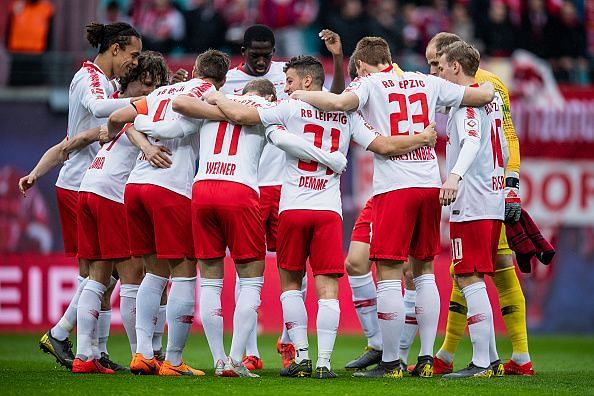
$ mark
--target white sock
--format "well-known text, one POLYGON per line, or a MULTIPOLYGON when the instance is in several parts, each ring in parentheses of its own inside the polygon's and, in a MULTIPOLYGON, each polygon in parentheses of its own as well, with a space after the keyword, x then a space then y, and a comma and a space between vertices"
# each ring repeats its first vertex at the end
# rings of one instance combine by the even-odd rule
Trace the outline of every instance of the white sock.
POLYGON ((318 359, 316 364, 316 368, 323 367, 331 368, 331 364, 330 361, 333 350, 340 318, 340 309, 338 299, 320 299, 318 302, 317 325, 318 345, 318 359))
POLYGON ((173 277, 169 294, 167 307, 166 311, 168 327, 168 333, 166 355, 166 360, 174 366, 180 365, 182 361, 182 353, 192 326, 194 315, 196 281, 196 277, 173 277))
POLYGON ((147 359, 153 359, 152 339, 158 317, 161 296, 168 282, 167 278, 161 277, 147 272, 142 281, 137 294, 136 309, 137 319, 136 323, 137 345, 136 353, 141 353, 147 359))
POLYGON ((465 287, 461 290, 466 300, 468 309, 467 313, 468 327, 473 348, 473 354, 472 361, 476 366, 484 368, 490 366, 489 351, 489 347, 493 325, 492 309, 487 294, 485 282, 478 282, 465 287))
POLYGON ((233 325, 233 334, 230 355, 234 362, 241 362, 246 346, 248 337, 253 330, 257 322, 257 311, 261 303, 260 296, 264 278, 262 277, 254 277, 250 278, 240 278, 240 293, 235 307, 233 325))
POLYGON ((99 282, 92 280, 88 280, 85 285, 82 291, 78 302, 77 319, 77 352, 76 356, 84 360, 95 358, 95 353, 93 350, 93 339, 97 337, 97 325, 101 303, 101 299, 106 289, 104 285, 99 282))
MULTIPOLYGON (((288 332, 285 325, 283 323, 282 332, 280 338, 281 345, 282 344, 292 344, 292 342, 288 332)), ((307 277, 307 273, 305 273, 302 279, 301 291, 303 300, 304 301, 306 300, 307 290, 307 283, 308 285, 307 277)))
POLYGON ((401 335, 404 322, 404 308, 401 284, 401 280, 386 280, 378 282, 377 289, 377 305, 379 324, 382 336, 383 346, 382 361, 387 362, 392 362, 398 360, 398 356, 399 342, 401 335))
POLYGON ((223 285, 223 279, 212 279, 200 278, 200 301, 199 308, 201 320, 211 353, 213 357, 214 365, 219 360, 226 361, 227 356, 224 349, 223 338, 223 320, 221 306, 221 296, 223 285))
POLYGON ((298 363, 305 359, 309 359, 308 349, 307 324, 307 314, 301 290, 291 290, 282 293, 280 297, 283 311, 284 325, 296 351, 296 356, 295 361, 298 363))
POLYGON ((512 360, 519 365, 522 365, 527 363, 531 361, 531 359, 529 353, 512 353, 511 360, 512 360))
POLYGON ((494 325, 491 330, 490 340, 489 345, 489 357, 490 363, 499 360, 499 356, 497 350, 496 342, 496 338, 494 329, 494 325))
POLYGON ((436 356, 441 360, 448 364, 452 364, 454 360, 454 355, 449 352, 442 349, 441 349, 437 352, 436 356))
MULTIPOLYGON (((247 339, 245 354, 247 356, 253 356, 260 357, 257 343, 258 333, 258 323, 257 320, 247 339)), ((235 299, 236 305, 239 298, 240 288, 240 282, 239 277, 236 273, 235 294, 235 299)))
POLYGON ((404 298, 403 298, 405 313, 405 319, 399 344, 399 357, 402 362, 408 362, 408 357, 410 349, 416 335, 418 328, 416 312, 415 313, 416 290, 412 290, 404 289, 404 298))
POLYGON ((157 320, 153 334, 152 341, 152 347, 153 351, 162 351, 163 346, 162 345, 162 341, 165 329, 167 304, 163 305, 160 305, 159 308, 157 320))
POLYGON ((415 305, 416 317, 419 328, 419 333, 421 344, 419 356, 434 356, 434 347, 440 312, 440 298, 436 283, 434 274, 424 274, 415 278, 414 282, 416 290, 416 301, 415 305))
POLYGON ((382 350, 382 343, 377 314, 377 294, 376 289, 371 272, 367 274, 359 276, 347 276, 351 287, 353 301, 356 311, 358 317, 364 333, 368 341, 368 346, 378 350, 382 350))
POLYGON ((120 309, 122 321, 124 327, 130 343, 131 353, 134 354, 136 350, 137 341, 136 340, 136 332, 135 328, 136 322, 136 299, 139 287, 139 285, 131 284, 122 284, 120 290, 120 309))
POLYGON ((105 311, 100 311, 98 321, 98 339, 99 357, 102 353, 109 354, 107 350, 107 341, 109 336, 111 320, 112 310, 105 311))
POLYGON ((88 278, 78 276, 77 280, 78 284, 77 289, 66 310, 63 315, 54 327, 50 331, 52 336, 58 340, 62 341, 66 339, 76 324, 77 316, 77 308, 80 295, 86 284, 88 278))

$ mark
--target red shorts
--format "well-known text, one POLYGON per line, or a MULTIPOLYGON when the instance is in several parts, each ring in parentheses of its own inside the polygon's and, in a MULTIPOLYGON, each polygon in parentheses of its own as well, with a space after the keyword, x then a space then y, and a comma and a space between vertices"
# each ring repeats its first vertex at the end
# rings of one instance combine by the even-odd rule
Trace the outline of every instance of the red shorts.
POLYGON ((124 200, 130 245, 130 252, 132 256, 139 256, 157 253, 157 258, 166 259, 173 259, 194 258, 191 217, 191 202, 189 198, 159 186, 148 184, 126 184, 124 200))
POLYGON ((89 192, 79 192, 78 209, 78 258, 93 260, 106 260, 130 257, 130 250, 124 205, 89 192))
POLYGON ((374 232, 371 239, 370 250, 370 261, 387 260, 406 261, 409 256, 422 261, 431 261, 440 252, 440 229, 441 207, 439 201, 439 188, 408 188, 391 191, 373 197, 372 218, 374 232))
POLYGON ((281 190, 281 185, 277 186, 263 186, 259 187, 260 193, 260 201, 261 215, 264 226, 266 238, 266 246, 268 251, 275 252, 277 248, 277 237, 279 218, 279 205, 281 190))
POLYGON ((490 275, 494 275, 496 267, 496 259, 501 229, 502 221, 498 220, 486 219, 488 220, 481 220, 462 222, 450 222, 450 234, 452 250, 452 259, 455 275, 469 275, 475 273, 490 275))
POLYGON ((61 224, 65 255, 69 257, 76 256, 78 251, 77 226, 78 193, 79 192, 58 187, 56 187, 57 201, 61 224))
POLYGON ((214 180, 205 180, 194 183, 192 194, 192 226, 194 234, 194 245, 197 258, 202 259, 211 259, 224 257, 228 246, 232 257, 236 263, 264 260, 266 252, 263 223, 261 217, 258 194, 251 188, 240 183, 214 180))
POLYGON ((355 223, 351 236, 351 241, 356 241, 365 243, 370 244, 372 229, 372 197, 366 203, 364 207, 361 211, 355 223))
POLYGON ((342 241, 342 220, 339 214, 333 211, 301 210, 286 210, 281 213, 279 217, 277 262, 280 268, 291 271, 304 271, 308 256, 311 269, 314 275, 327 274, 336 274, 340 276, 344 275, 344 261, 342 241))

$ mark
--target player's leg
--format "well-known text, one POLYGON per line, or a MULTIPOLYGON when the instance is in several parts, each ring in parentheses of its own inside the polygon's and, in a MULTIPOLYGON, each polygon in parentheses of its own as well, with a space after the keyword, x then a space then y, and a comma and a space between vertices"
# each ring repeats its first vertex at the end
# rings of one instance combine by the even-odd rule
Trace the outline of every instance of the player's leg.
POLYGON ((449 374, 444 375, 444 378, 490 377, 494 374, 491 367, 492 358, 496 352, 494 341, 493 315, 484 280, 484 275, 492 275, 495 270, 495 258, 501 223, 500 221, 490 220, 481 220, 458 223, 454 222, 450 223, 450 237, 452 241, 452 255, 457 283, 467 303, 467 319, 471 341, 473 346, 473 355, 472 360, 468 367, 449 374))
MULTIPOLYGON (((99 356, 99 361, 102 365, 115 371, 127 371, 129 369, 111 360, 107 348, 107 343, 110 332, 112 312, 111 309, 111 297, 118 280, 118 275, 114 268, 113 274, 110 279, 107 289, 102 298, 101 307, 97 324, 97 348, 99 356)), ((115 260, 110 260, 112 263, 112 267, 115 268, 115 260)))
POLYGON ((281 213, 279 217, 279 225, 277 239, 277 261, 282 293, 280 297, 283 313, 284 325, 295 349, 295 358, 287 367, 283 367, 280 371, 280 376, 301 377, 310 377, 312 372, 312 364, 309 354, 309 346, 307 334, 307 327, 308 319, 304 301, 301 292, 302 282, 305 272, 305 266, 309 251, 311 237, 309 231, 310 222, 302 210, 288 210, 281 213))
POLYGON ((528 344, 528 338, 526 324, 526 307, 525 298, 515 268, 513 261, 512 252, 508 245, 505 230, 505 226, 503 226, 499 241, 497 256, 497 268, 493 280, 498 292, 500 306, 505 325, 512 344, 512 355, 509 361, 504 365, 505 369, 505 374, 512 375, 516 374, 523 375, 534 375, 534 371, 529 353, 528 344))
MULTIPOLYGON (((88 261, 79 258, 79 275, 77 281, 77 289, 63 315, 57 323, 47 332, 42 336, 39 342, 39 346, 42 351, 53 355, 58 363, 70 370, 74 356, 72 352, 72 344, 69 338, 70 333, 76 324, 77 306, 80 295, 86 283, 86 279, 88 276, 88 261)), ((77 255, 78 244, 77 237, 77 218, 78 192, 64 189, 56 187, 56 192, 64 245, 65 256, 73 257, 77 255)))
POLYGON ((419 328, 416 316, 415 304, 416 302, 416 291, 414 283, 413 272, 409 262, 408 261, 403 264, 404 297, 405 315, 405 320, 399 345, 399 356, 403 370, 407 367, 408 358, 410 349, 419 328))
POLYGON ((136 306, 136 302, 138 290, 144 276, 143 261, 138 258, 133 257, 116 261, 115 267, 120 277, 121 286, 120 289, 120 311, 123 325, 129 341, 132 356, 136 351, 136 306))
POLYGON ((165 288, 162 293, 159 308, 157 319, 157 322, 155 326, 152 339, 153 355, 158 361, 162 363, 165 359, 165 353, 163 350, 163 337, 165 329, 166 321, 167 298, 168 298, 167 292, 167 288, 165 288))

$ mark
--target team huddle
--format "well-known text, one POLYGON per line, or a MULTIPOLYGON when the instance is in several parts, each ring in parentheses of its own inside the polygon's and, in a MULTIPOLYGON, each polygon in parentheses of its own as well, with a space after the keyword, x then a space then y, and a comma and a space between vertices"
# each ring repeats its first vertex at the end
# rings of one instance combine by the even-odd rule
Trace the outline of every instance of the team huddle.
POLYGON ((87 40, 100 51, 93 62, 85 62, 70 84, 67 138, 47 151, 30 174, 18 182, 23 194, 49 169, 63 163, 56 185, 66 255, 78 257, 80 273, 77 291, 60 321, 40 339, 40 348, 74 373, 113 373, 117 371, 166 376, 205 375, 183 361, 183 351, 194 319, 196 286, 200 287, 199 314, 212 356, 215 376, 256 377, 263 365, 257 345, 257 324, 266 252, 276 252, 284 326, 276 346, 284 361, 280 376, 328 379, 337 377, 330 364, 340 318, 338 278, 347 272, 355 307, 368 343, 363 354, 346 365, 358 377, 402 377, 404 372, 419 377, 463 378, 534 374, 527 346, 524 298, 516 274, 502 223, 519 221, 519 148, 510 116, 507 90, 496 76, 479 68, 480 53, 453 33, 439 33, 429 42, 426 53, 432 75, 402 71, 393 61, 386 41, 378 37, 362 37, 349 61, 350 86, 345 88, 340 37, 325 29, 319 35, 334 58, 334 75, 330 93, 324 89, 325 72, 319 59, 300 55, 285 62, 273 62, 275 39, 270 28, 258 24, 246 29, 242 51, 244 62, 231 70, 229 56, 214 49, 197 55, 191 78, 181 69, 172 76, 162 55, 142 49, 141 36, 128 23, 87 25, 87 40), (345 170, 351 141, 374 153, 373 194, 356 221, 346 261, 343 252, 340 176, 345 170), (453 286, 445 344, 434 354, 440 302, 432 262, 439 252, 441 206, 450 206, 453 286), (111 361, 107 349, 111 313, 110 295, 120 280, 120 311, 132 353, 129 368, 111 361), (232 340, 229 354, 224 347, 221 299, 226 251, 234 261, 237 276, 232 340), (492 311, 483 276, 493 276, 514 353, 509 361, 502 365, 496 350, 492 311), (317 361, 310 358, 305 303, 307 262, 314 277, 317 299, 317 361), (445 184, 441 179, 435 147, 435 111, 448 113, 445 184), (454 354, 467 323, 473 348, 472 362, 462 370, 453 371, 454 354), (407 367, 409 349, 418 331, 421 348, 416 364, 407 367), (76 355, 68 337, 76 326, 76 355), (168 326, 167 345, 163 353, 162 338, 166 322, 168 326), (370 270, 375 262, 376 284, 370 270))

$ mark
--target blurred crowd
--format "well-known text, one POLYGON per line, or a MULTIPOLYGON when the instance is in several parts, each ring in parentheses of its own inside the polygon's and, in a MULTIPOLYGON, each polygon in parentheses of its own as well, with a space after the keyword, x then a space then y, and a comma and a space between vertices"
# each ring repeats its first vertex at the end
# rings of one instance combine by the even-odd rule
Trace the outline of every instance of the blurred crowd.
MULTIPOLYGON (((328 55, 316 35, 320 28, 329 28, 340 34, 346 56, 352 52, 358 39, 367 35, 383 36, 389 43, 394 56, 408 69, 420 69, 426 43, 438 31, 449 31, 455 33, 476 46, 485 57, 508 57, 516 48, 523 48, 550 62, 557 81, 584 84, 592 82, 592 62, 594 47, 594 16, 586 17, 594 13, 594 6, 583 0, 110 0, 101 0, 97 17, 103 23, 124 20, 130 22, 141 31, 145 48, 171 54, 195 53, 210 48, 220 48, 232 53, 239 53, 244 29, 253 23, 263 23, 274 29, 277 40, 277 57, 288 57, 301 54, 315 54, 328 55)), ((9 29, 19 29, 19 11, 34 7, 51 23, 51 0, 13 0, 13 10, 9 29)), ((9 52, 20 51, 19 47, 11 46, 11 30, 7 36, 9 52)))

